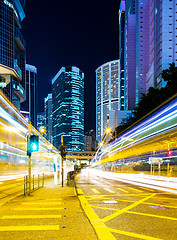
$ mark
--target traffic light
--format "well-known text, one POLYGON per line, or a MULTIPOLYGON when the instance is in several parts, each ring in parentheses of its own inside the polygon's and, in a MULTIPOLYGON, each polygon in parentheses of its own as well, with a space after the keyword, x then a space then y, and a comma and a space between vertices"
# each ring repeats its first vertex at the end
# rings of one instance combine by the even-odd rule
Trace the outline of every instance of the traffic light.
POLYGON ((35 135, 30 135, 32 136, 28 136, 27 141, 27 155, 30 156, 31 156, 31 152, 39 151, 39 136, 35 135))
POLYGON ((65 158, 67 153, 66 148, 68 147, 64 145, 62 145, 60 146, 61 154, 62 158, 65 158))
POLYGON ((172 151, 168 150, 167 151, 168 156, 171 156, 172 155, 172 151))

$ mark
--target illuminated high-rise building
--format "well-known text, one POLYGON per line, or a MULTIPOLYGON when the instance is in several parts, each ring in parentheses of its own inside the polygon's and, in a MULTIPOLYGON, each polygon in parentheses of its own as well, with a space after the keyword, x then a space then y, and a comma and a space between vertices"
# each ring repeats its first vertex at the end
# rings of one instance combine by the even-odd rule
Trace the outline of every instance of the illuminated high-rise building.
POLYGON ((96 69, 96 139, 99 143, 104 135, 106 127, 109 125, 109 111, 113 110, 116 111, 121 110, 121 91, 120 70, 120 62, 119 60, 115 60, 109 62, 102 65, 96 69))
POLYGON ((25 87, 26 91, 26 100, 21 104, 20 109, 21 109, 20 112, 27 118, 32 122, 30 123, 35 127, 37 127, 37 69, 36 67, 32 65, 26 64, 26 83, 25 87))
POLYGON ((150 86, 151 87, 160 88, 165 86, 165 83, 162 78, 162 71, 169 68, 169 64, 173 62, 177 65, 177 12, 177 4, 176 0, 125 0, 127 1, 121 0, 119 15, 120 36, 119 40, 120 44, 120 59, 124 59, 124 68, 125 90, 125 109, 130 110, 135 108, 140 100, 142 94, 146 94, 150 86), (123 23, 122 16, 124 4, 125 2, 125 27, 122 29, 123 23), (121 57, 122 53, 122 47, 124 44, 123 57, 121 57), (122 38, 123 30, 124 32, 124 38, 122 38))
POLYGON ((63 136, 64 144, 68 146, 67 151, 84 151, 84 73, 78 68, 74 66, 69 67, 62 67, 56 75, 52 80, 52 115, 53 123, 52 130, 53 145, 58 148, 60 148, 61 142, 61 136, 63 136))
POLYGON ((24 101, 26 96, 25 95, 25 74, 26 50, 26 45, 23 37, 21 32, 22 24, 21 26, 22 21, 25 17, 25 0, 0 0, 0 10, 1 8, 0 17, 0 86, 3 91, 15 106, 20 110, 20 103, 24 101))
POLYGON ((52 94, 48 94, 48 96, 44 99, 44 103, 45 117, 45 124, 46 138, 48 141, 52 143, 52 120, 53 122, 52 117, 52 94))

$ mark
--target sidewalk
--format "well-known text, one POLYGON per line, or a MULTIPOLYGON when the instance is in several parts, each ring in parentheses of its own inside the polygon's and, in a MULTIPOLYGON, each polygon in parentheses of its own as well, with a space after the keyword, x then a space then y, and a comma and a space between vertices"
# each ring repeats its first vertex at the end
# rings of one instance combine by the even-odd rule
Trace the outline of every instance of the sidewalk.
POLYGON ((82 209, 74 187, 68 187, 66 186, 62 188, 60 185, 54 185, 53 180, 45 184, 45 186, 34 192, 29 196, 24 196, 18 197, 8 202, 1 206, 0 211, 0 239, 17 240, 15 239, 22 240, 33 240, 43 239, 47 240, 49 239, 56 240, 54 239, 75 240, 96 240, 98 239, 90 223, 82 209))

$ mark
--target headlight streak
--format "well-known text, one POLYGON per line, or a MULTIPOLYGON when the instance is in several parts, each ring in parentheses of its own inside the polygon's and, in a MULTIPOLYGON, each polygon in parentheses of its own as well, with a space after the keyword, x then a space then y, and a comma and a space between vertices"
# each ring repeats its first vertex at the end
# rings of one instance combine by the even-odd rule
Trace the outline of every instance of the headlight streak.
POLYGON ((16 127, 19 131, 24 133, 25 135, 28 131, 29 130, 25 128, 20 124, 13 119, 10 114, 5 111, 1 106, 0 109, 0 113, 1 117, 11 124, 12 126, 16 127))
MULTIPOLYGON (((26 139, 26 136, 21 134, 20 132, 17 132, 14 134, 18 135, 24 139, 26 139)), ((8 126, 0 121, 0 125, 4 126, 2 127, 6 127, 8 126)))
POLYGON ((19 114, 17 112, 4 98, 0 95, 0 100, 5 103, 6 106, 9 106, 7 107, 13 111, 13 114, 14 112, 16 116, 17 115, 20 120, 27 126, 28 126, 28 124, 24 118, 19 114))
POLYGON ((177 99, 176 99, 171 102, 172 105, 164 107, 163 108, 161 112, 155 113, 157 114, 148 118, 148 119, 126 132, 113 142, 108 145, 103 147, 100 153, 98 153, 97 158, 93 159, 93 161, 99 161, 103 157, 107 154, 112 155, 122 150, 123 149, 128 148, 135 144, 158 134, 166 132, 171 129, 175 128, 177 125, 177 120, 175 124, 174 121, 177 117, 177 99))

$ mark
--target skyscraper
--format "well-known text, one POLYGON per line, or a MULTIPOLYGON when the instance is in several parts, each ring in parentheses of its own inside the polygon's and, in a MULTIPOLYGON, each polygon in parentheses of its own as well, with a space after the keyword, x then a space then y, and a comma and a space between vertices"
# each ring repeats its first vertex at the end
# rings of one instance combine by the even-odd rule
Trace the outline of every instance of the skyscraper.
POLYGON ((124 72, 124 68, 125 70, 124 63, 124 48, 125 30, 125 0, 123 0, 120 2, 119 19, 119 50, 120 68, 120 78, 121 84, 120 82, 121 90, 121 110, 125 110, 125 90, 124 83, 125 85, 124 72))
POLYGON ((45 117, 45 121, 46 135, 46 139, 50 142, 52 143, 52 94, 48 94, 48 96, 44 99, 44 103, 45 117))
POLYGON ((20 110, 20 103, 25 100, 25 72, 26 50, 26 45, 23 37, 21 33, 21 23, 25 16, 25 0, 0 0, 0 10, 1 8, 0 17, 0 86, 3 91, 16 107, 20 110))
POLYGON ((61 136, 63 136, 64 144, 68 146, 67 151, 84 151, 84 73, 78 68, 74 66, 69 67, 62 67, 56 75, 52 80, 52 95, 53 99, 52 108, 53 124, 52 129, 53 145, 59 149, 61 142, 61 136))
MULTIPOLYGON (((134 109, 140 100, 142 93, 147 93, 149 87, 161 88, 165 86, 165 83, 162 78, 161 74, 163 70, 169 68, 169 64, 173 62, 177 65, 177 13, 177 5, 176 0, 125 0, 125 27, 124 29, 125 35, 124 39, 120 36, 120 54, 121 56, 123 43, 124 43, 124 67, 125 89, 125 109, 134 109)), ((119 21, 120 31, 122 35, 122 7, 124 4, 124 0, 121 0, 119 15, 120 23, 119 21)))
POLYGON ((21 105, 21 113, 30 120, 33 126, 36 127, 37 127, 37 68, 34 66, 27 64, 26 65, 26 83, 25 87, 26 91, 26 99, 21 105))
POLYGON ((106 127, 109 123, 109 111, 113 110, 116 111, 121 109, 121 92, 120 71, 120 62, 119 60, 115 60, 109 62, 102 65, 96 69, 96 140, 100 142, 105 132, 106 127))
POLYGON ((135 108, 136 104, 136 25, 135 4, 135 0, 126 0, 125 11, 125 39, 121 39, 121 45, 123 45, 122 41, 124 41, 124 69, 125 89, 125 110, 131 110, 135 108))

